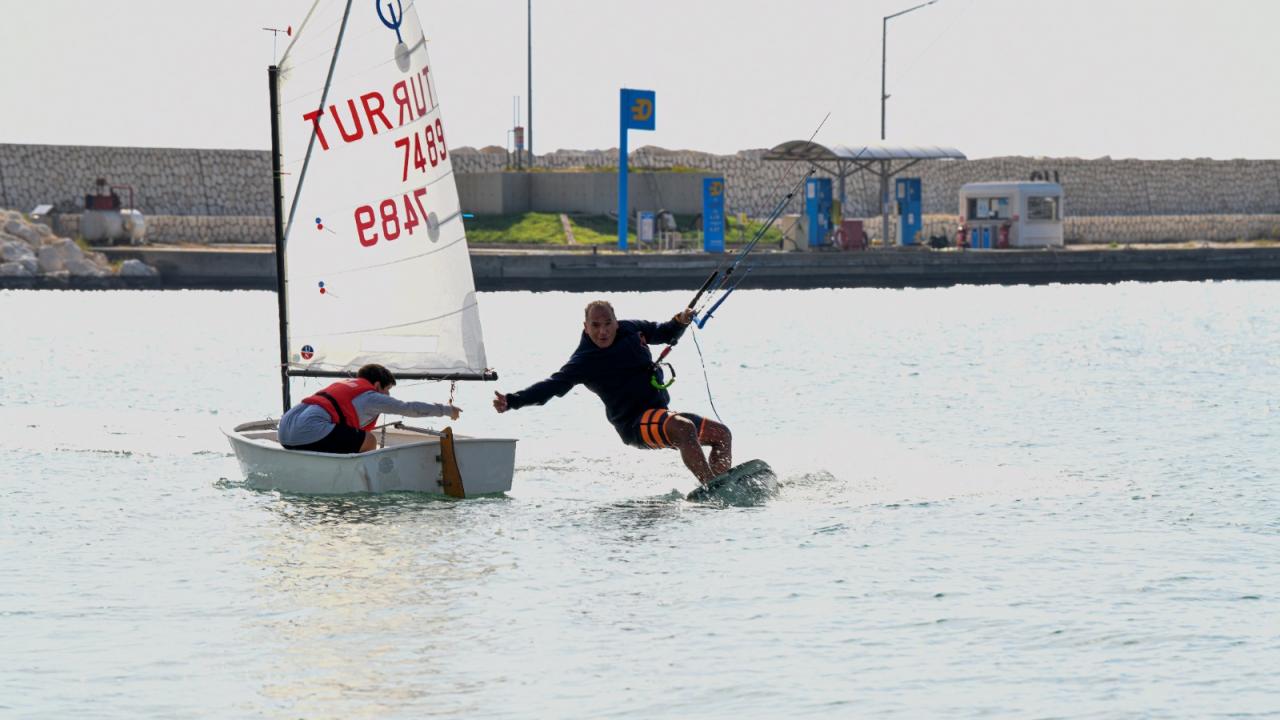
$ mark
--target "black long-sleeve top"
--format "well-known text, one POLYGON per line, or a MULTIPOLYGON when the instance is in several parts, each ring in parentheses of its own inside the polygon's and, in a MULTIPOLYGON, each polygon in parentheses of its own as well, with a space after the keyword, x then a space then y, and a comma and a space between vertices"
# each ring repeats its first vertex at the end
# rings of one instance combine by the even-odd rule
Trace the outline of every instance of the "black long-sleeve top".
POLYGON ((668 408, 670 397, 666 391, 653 387, 650 380, 654 373, 653 357, 648 344, 671 344, 682 335, 686 327, 674 319, 660 324, 647 321, 625 320, 619 322, 614 342, 608 348, 598 348, 584 331, 577 348, 566 364, 549 378, 518 392, 507 394, 508 406, 513 409, 544 404, 553 397, 563 396, 578 384, 583 384, 600 398, 605 405, 607 419, 620 432, 649 408, 668 408))

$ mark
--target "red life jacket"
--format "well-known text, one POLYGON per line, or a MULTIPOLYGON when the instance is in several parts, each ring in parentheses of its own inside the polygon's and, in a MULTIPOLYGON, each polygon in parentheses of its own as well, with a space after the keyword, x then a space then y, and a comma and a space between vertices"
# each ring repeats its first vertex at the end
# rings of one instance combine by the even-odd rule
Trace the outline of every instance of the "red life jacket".
POLYGON ((359 416, 353 404, 354 398, 364 392, 375 391, 373 384, 367 380, 359 378, 343 380, 332 384, 301 401, 305 404, 318 405, 325 409, 334 423, 361 429, 365 431, 372 431, 377 422, 377 415, 365 426, 359 425, 359 416))

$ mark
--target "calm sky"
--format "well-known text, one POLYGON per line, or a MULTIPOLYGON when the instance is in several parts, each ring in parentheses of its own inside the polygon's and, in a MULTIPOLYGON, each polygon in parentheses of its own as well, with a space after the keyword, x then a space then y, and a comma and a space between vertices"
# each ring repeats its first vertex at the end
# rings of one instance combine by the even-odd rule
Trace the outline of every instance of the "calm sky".
MULTIPOLYGON (((1007 155, 1162 158, 1280 158, 1280 53, 1275 50, 1280 4, 1271 0, 942 0, 888 22, 888 143, 953 145, 973 158, 1007 155)), ((632 133, 631 144, 727 153, 808 137, 828 112, 819 142, 854 144, 878 142, 882 17, 915 5, 920 0, 533 0, 533 142, 535 151, 616 148, 618 87, 657 91, 657 131, 632 133)), ((273 36, 261 28, 297 26, 312 0, 0 0, 0 142, 96 145, 265 149, 270 146, 265 68, 273 60, 273 36)), ((526 0, 418 0, 437 85, 454 145, 507 145, 514 100, 526 92, 526 0)))

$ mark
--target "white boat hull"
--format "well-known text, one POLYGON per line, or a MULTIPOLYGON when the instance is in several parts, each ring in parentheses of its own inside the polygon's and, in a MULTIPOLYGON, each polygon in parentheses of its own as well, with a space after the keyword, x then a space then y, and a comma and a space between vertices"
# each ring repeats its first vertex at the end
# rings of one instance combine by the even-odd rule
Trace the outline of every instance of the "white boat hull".
MULTIPOLYGON (((323 495, 361 493, 414 492, 444 496, 440 438, 421 429, 409 428, 387 428, 384 436, 381 430, 376 433, 383 447, 366 453, 344 455, 284 449, 277 441, 274 421, 244 423, 229 430, 224 429, 250 487, 294 493, 323 495)), ((455 454, 466 497, 500 494, 512 489, 516 440, 469 437, 454 435, 455 454)))

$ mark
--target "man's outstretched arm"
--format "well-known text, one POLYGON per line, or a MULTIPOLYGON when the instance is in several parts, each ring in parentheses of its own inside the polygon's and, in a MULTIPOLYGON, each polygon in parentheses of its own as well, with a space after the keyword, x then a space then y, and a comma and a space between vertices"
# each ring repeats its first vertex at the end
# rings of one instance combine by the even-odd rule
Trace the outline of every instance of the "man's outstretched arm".
POLYGON ((496 411, 500 413, 531 405, 543 405, 552 398, 565 395, 574 387, 585 379, 578 364, 572 361, 549 378, 534 384, 519 392, 505 394, 495 391, 493 405, 496 411))

